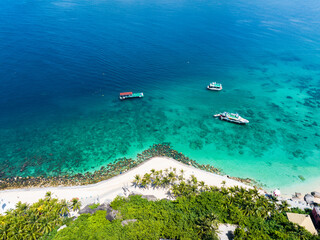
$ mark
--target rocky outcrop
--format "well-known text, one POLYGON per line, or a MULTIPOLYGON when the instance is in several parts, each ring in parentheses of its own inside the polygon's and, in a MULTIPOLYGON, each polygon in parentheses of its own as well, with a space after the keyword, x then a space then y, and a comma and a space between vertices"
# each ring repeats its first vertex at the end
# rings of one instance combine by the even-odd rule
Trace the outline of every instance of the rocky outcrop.
POLYGON ((300 198, 301 198, 302 194, 298 192, 295 192, 295 197, 300 198))
POLYGON ((124 226, 131 222, 135 222, 138 220, 136 219, 127 219, 129 220, 125 220, 121 222, 122 226, 124 226))
POLYGON ((317 198, 320 198, 320 193, 315 191, 310 193, 312 194, 310 195, 312 195, 317 198))
POLYGON ((142 198, 147 199, 149 201, 157 201, 157 198, 153 195, 142 195, 142 198))
POLYGON ((79 215, 80 214, 86 213, 93 214, 97 211, 99 210, 108 211, 110 208, 110 212, 112 208, 111 209, 110 205, 106 204, 102 204, 97 207, 98 208, 92 209, 90 208, 91 204, 90 205, 86 205, 84 208, 79 211, 79 215))
POLYGON ((100 210, 109 211, 107 210, 111 208, 109 204, 104 204, 106 203, 100 205, 95 209, 93 209, 97 211, 100 210))
POLYGON ((79 211, 79 214, 83 214, 85 213, 88 214, 86 213, 93 214, 96 212, 96 209, 91 209, 89 206, 91 205, 86 205, 84 208, 79 211))
POLYGON ((110 221, 112 221, 116 219, 119 212, 120 211, 115 210, 110 207, 107 211, 106 219, 110 221))
POLYGON ((304 196, 304 200, 310 205, 314 203, 314 196, 310 195, 311 194, 307 194, 304 196))
POLYGON ((81 214, 86 213, 93 214, 97 211, 102 210, 107 212, 106 217, 107 220, 112 221, 117 218, 119 211, 112 209, 112 207, 108 204, 102 204, 97 207, 98 208, 92 209, 91 210, 90 205, 85 206, 85 207, 78 212, 81 214))
POLYGON ((143 195, 140 193, 132 192, 129 196, 137 195, 141 195, 141 198, 147 199, 149 201, 157 201, 158 200, 157 197, 156 197, 153 195, 143 195))

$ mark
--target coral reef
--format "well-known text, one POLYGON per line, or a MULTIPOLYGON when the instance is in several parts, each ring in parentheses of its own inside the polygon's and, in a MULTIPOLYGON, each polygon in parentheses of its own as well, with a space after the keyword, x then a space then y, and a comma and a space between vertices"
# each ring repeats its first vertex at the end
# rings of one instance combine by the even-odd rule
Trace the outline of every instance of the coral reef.
MULTIPOLYGON (((2 179, 0 181, 0 189, 20 188, 31 187, 63 186, 82 185, 96 183, 110 178, 137 166, 150 158, 158 156, 164 156, 172 158, 178 161, 206 171, 219 174, 220 172, 218 169, 210 165, 202 165, 171 148, 170 143, 165 143, 161 144, 155 144, 148 149, 137 155, 136 159, 126 158, 115 159, 113 163, 110 163, 106 166, 102 166, 101 169, 93 172, 87 172, 84 174, 79 173, 72 175, 53 176, 25 177, 14 177, 2 179)), ((246 183, 254 183, 254 181, 249 179, 233 178, 246 183)))

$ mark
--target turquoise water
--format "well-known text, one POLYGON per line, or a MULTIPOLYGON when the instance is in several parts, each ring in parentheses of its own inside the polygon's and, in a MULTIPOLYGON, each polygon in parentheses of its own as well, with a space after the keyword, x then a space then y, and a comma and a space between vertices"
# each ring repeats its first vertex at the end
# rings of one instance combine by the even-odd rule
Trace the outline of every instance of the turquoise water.
POLYGON ((1 177, 17 176, 65 174, 95 170, 119 157, 133 157, 154 143, 170 142, 173 148, 202 163, 209 163, 221 169, 228 175, 253 178, 270 188, 279 187, 286 190, 302 181, 300 175, 308 181, 320 176, 320 63, 319 1, 309 0, 305 2, 297 1, 229 1, 224 3, 220 1, 83 1, 25 1, 13 2, 6 0, 0 3, 2 11, 0 18, 0 112, 0 147, 1 177), (222 111, 237 112, 251 122, 247 126, 242 126, 220 121, 211 116, 222 111), (144 92, 145 98, 125 101, 118 101, 118 94, 123 91, 144 92), (224 90, 220 92, 206 91, 206 85, 212 81, 222 82, 224 90))

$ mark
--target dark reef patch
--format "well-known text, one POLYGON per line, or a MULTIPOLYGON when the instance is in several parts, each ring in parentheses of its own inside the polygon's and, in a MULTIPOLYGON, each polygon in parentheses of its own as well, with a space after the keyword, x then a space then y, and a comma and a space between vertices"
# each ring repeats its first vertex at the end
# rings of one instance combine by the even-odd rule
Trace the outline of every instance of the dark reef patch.
POLYGON ((320 71, 320 64, 306 64, 308 65, 304 65, 303 68, 303 69, 307 70, 316 71, 320 71))
MULTIPOLYGON (((198 163, 175 150, 172 149, 169 143, 165 143, 161 144, 155 144, 140 154, 137 154, 136 159, 126 158, 120 158, 113 161, 113 163, 109 163, 107 166, 103 166, 98 170, 92 173, 90 171, 83 174, 80 173, 68 175, 54 176, 24 177, 20 177, 2 178, 0 181, 0 189, 4 189, 28 187, 32 186, 37 187, 60 186, 83 185, 96 183, 100 181, 108 179, 139 165, 150 158, 160 156, 165 156, 174 159, 178 161, 206 171, 219 174, 221 171, 208 164, 204 165, 198 163)), ((245 179, 234 177, 230 178, 249 184, 257 184, 257 182, 247 178, 245 179)))

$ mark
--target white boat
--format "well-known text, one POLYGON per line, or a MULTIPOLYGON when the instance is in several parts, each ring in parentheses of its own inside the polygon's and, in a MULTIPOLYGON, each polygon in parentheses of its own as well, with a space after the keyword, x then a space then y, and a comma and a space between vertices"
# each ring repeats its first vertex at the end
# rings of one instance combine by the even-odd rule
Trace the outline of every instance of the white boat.
POLYGON ((208 91, 209 90, 216 91, 221 91, 222 89, 222 85, 221 83, 213 82, 211 83, 207 86, 208 91))
POLYGON ((220 113, 213 116, 215 117, 219 117, 221 121, 222 120, 235 123, 240 124, 246 124, 250 122, 246 119, 245 119, 242 117, 237 113, 233 113, 223 112, 224 113, 220 113))

